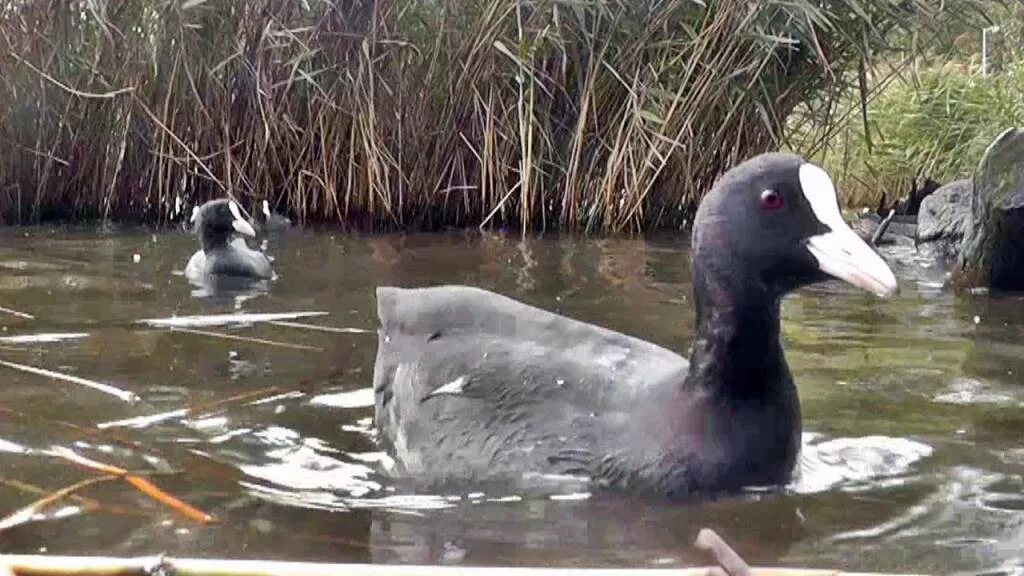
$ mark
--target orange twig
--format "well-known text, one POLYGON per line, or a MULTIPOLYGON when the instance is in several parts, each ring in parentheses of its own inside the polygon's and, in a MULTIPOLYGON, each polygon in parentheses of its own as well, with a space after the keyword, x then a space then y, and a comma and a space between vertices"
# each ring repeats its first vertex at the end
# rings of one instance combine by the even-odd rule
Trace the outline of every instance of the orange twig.
POLYGON ((47 452, 50 454, 65 459, 90 469, 116 476, 121 478, 147 496, 173 509, 189 519, 203 524, 215 522, 216 518, 191 506, 162 490, 149 481, 124 469, 84 457, 67 448, 59 447, 47 452))

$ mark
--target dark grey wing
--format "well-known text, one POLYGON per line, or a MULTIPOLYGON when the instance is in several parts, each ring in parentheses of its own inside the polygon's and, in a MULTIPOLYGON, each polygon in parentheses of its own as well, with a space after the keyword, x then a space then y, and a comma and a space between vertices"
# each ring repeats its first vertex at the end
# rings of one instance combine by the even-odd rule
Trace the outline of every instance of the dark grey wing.
POLYGON ((588 463, 613 447, 615 435, 628 426, 636 403, 650 400, 654 388, 665 381, 677 381, 687 368, 687 360, 661 347, 616 332, 554 314, 484 290, 456 285, 417 289, 377 288, 378 310, 381 324, 374 378, 377 425, 406 473, 431 481, 514 479, 526 472, 587 474, 588 463))

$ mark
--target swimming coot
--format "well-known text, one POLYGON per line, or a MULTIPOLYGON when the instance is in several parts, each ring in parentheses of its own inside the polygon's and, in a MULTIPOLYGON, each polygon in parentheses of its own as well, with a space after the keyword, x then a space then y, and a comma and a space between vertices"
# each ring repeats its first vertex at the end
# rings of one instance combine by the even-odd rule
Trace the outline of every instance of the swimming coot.
POLYGON ((828 274, 883 297, 898 290, 889 266, 842 220, 832 180, 823 170, 795 155, 770 153, 745 161, 727 172, 704 198, 697 212, 692 237, 693 288, 696 308, 696 336, 689 360, 652 343, 536 308, 494 293, 466 286, 443 286, 413 289, 378 287, 379 341, 374 374, 376 424, 395 456, 395 472, 421 484, 434 486, 569 475, 589 480, 595 487, 673 497, 787 483, 799 450, 801 423, 798 396, 780 344, 779 300, 791 290, 825 279, 828 274))
POLYGON ((264 199, 260 203, 261 208, 258 212, 259 216, 255 219, 256 223, 256 229, 260 232, 269 233, 280 232, 288 229, 291 225, 291 220, 287 217, 281 214, 271 211, 268 200, 264 199))
POLYGON ((249 248, 243 238, 235 237, 234 233, 255 237, 255 232, 251 224, 242 216, 238 206, 232 199, 218 199, 207 202, 193 211, 192 218, 193 227, 200 239, 201 249, 194 253, 186 266, 185 273, 186 277, 195 283, 202 283, 206 280, 216 277, 226 277, 261 280, 271 278, 273 274, 269 259, 263 253, 249 248))

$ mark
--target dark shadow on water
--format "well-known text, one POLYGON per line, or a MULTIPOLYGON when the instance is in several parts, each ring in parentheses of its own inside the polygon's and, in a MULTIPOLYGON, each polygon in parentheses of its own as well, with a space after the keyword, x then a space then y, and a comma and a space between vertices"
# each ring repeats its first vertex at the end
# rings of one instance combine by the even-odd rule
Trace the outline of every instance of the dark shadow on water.
POLYGON ((736 549, 749 551, 744 556, 749 563, 777 564, 795 542, 805 535, 796 502, 787 496, 773 495, 722 500, 708 504, 681 504, 666 508, 665 503, 612 496, 597 496, 581 502, 529 501, 511 504, 466 501, 453 508, 419 515, 375 512, 370 533, 372 560, 385 563, 558 566, 599 566, 644 567, 692 565, 707 563, 707 558, 691 546, 700 528, 712 527, 736 549), (563 552, 568 549, 575 550, 569 557, 563 552))

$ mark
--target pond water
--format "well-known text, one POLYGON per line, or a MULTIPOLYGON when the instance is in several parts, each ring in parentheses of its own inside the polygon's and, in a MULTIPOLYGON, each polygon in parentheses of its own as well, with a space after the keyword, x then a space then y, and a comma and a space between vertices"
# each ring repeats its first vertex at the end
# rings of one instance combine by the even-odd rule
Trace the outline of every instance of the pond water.
POLYGON ((380 471, 388 459, 374 443, 371 384, 376 343, 374 286, 470 283, 685 352, 690 344, 692 317, 686 245, 680 238, 594 240, 469 233, 367 236, 295 231, 270 246, 278 276, 266 293, 221 299, 197 295, 180 272, 197 244, 193 236, 177 231, 30 228, 0 231, 0 305, 34 317, 0 314, 0 517, 14 512, 44 495, 97 474, 66 459, 70 453, 144 474, 167 492, 218 519, 217 524, 199 525, 121 481, 94 484, 0 534, 0 552, 191 556, 361 562, 664 567, 707 563, 691 544, 700 527, 712 527, 751 563, 898 572, 967 573, 1024 572, 1024 298, 981 295, 958 297, 941 288, 942 272, 921 264, 908 246, 883 249, 901 283, 901 295, 884 301, 834 281, 801 291, 783 304, 783 338, 804 407, 805 438, 799 479, 783 493, 753 494, 704 503, 675 504, 609 495, 480 493, 410 494, 392 486, 380 471), (177 327, 139 321, 196 314, 326 312, 294 320, 177 327), (136 403, 76 382, 25 371, 25 365, 85 379, 138 395, 136 403), (35 341, 21 336, 64 334, 35 341))

